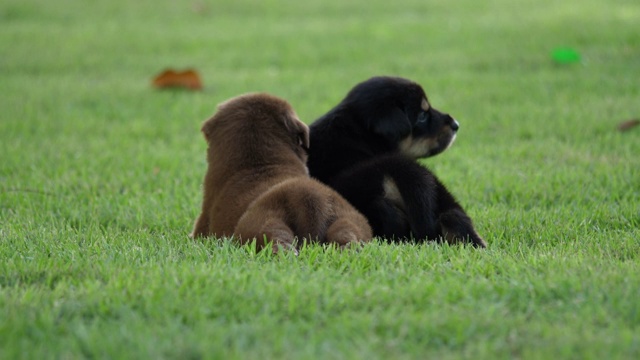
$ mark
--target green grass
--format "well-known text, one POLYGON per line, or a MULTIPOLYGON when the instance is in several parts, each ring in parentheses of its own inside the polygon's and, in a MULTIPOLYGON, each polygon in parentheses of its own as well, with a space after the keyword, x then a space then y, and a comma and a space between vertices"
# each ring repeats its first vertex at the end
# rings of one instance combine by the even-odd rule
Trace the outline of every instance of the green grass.
POLYGON ((227 358, 250 359, 279 358, 457 358, 551 358, 636 359, 640 355, 640 127, 620 134, 617 123, 640 116, 640 4, 635 0, 596 1, 373 1, 80 1, 4 0, 0 6, 0 285, 0 358, 227 358), (445 153, 425 161, 466 207, 490 247, 482 251, 462 247, 371 244, 359 252, 338 252, 310 246, 298 256, 273 256, 222 242, 194 242, 187 237, 200 205, 200 186, 205 170, 205 143, 198 129, 220 101, 248 91, 267 91, 290 100, 302 119, 310 122, 336 104, 354 84, 378 73, 404 76, 422 83, 435 107, 449 112, 462 123, 457 143, 445 153), (167 67, 196 67, 206 83, 204 92, 156 91, 150 87, 151 77, 167 67), (562 66, 551 62, 553 48, 573 47, 583 56, 580 64, 562 66))

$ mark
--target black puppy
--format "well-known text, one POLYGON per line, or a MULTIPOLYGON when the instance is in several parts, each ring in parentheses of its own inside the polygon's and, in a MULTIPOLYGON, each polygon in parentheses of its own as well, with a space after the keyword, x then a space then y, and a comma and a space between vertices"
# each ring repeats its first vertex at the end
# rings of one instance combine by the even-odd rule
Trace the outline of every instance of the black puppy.
POLYGON ((415 159, 436 155, 448 148, 455 138, 459 125, 452 117, 431 107, 421 86, 409 80, 395 77, 374 77, 355 86, 338 105, 311 125, 310 144, 308 163, 310 175, 331 186, 367 217, 375 235, 391 241, 405 241, 411 239, 417 241, 434 240, 452 243, 463 242, 479 247, 486 247, 484 240, 477 234, 470 219, 455 199, 433 173, 419 164, 415 159))

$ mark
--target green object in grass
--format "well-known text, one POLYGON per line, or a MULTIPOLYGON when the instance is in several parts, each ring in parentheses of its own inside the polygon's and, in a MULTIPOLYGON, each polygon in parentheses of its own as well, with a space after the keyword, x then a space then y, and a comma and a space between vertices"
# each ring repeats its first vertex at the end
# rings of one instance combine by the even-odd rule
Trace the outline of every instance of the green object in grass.
POLYGON ((553 50, 552 54, 552 58, 555 63, 562 64, 569 64, 576 63, 580 62, 581 58, 579 53, 575 49, 567 47, 560 47, 562 48, 557 48, 553 50))

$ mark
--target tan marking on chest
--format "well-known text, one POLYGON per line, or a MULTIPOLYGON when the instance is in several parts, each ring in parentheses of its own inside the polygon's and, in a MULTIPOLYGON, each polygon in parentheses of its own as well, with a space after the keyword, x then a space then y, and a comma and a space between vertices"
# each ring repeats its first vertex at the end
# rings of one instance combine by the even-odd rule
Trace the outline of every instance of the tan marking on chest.
POLYGON ((389 177, 384 177, 383 182, 384 197, 389 200, 395 205, 403 210, 405 208, 403 200, 400 192, 398 188, 396 183, 389 177))

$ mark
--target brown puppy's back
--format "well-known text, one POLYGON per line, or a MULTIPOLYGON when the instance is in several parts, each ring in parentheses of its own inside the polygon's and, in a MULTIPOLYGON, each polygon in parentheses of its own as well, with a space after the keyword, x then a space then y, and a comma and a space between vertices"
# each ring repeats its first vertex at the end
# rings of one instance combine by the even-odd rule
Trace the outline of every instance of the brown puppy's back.
POLYGON ((238 220, 252 201, 271 187, 293 176, 306 175, 306 154, 296 141, 298 133, 306 138, 302 140, 308 148, 308 127, 299 121, 290 105, 284 100, 268 94, 245 94, 234 98, 219 105, 216 114, 202 124, 202 132, 208 144, 207 155, 208 166, 203 185, 203 200, 201 213, 195 223, 191 237, 219 236, 231 236, 238 220))
POLYGON ((283 182, 271 188, 252 203, 239 221, 234 231, 243 244, 256 239, 258 248, 264 247, 264 239, 273 241, 274 251, 278 251, 277 247, 292 248, 296 246, 296 241, 301 242, 305 239, 312 242, 318 242, 322 244, 332 243, 342 247, 352 244, 371 240, 372 231, 365 217, 354 209, 349 203, 336 192, 315 180, 308 177, 297 177, 283 182))
POLYGON ((249 94, 234 98, 220 105, 217 113, 203 124, 202 131, 208 144, 207 157, 208 167, 203 186, 204 193, 201 213, 196 222, 191 236, 195 237, 236 235, 244 243, 258 238, 260 249, 264 244, 264 237, 274 242, 274 246, 295 247, 296 238, 337 244, 343 246, 351 242, 370 241, 372 231, 366 219, 334 190, 310 178, 306 167, 307 153, 309 145, 309 128, 299 120, 291 107, 286 101, 267 94, 249 94))

